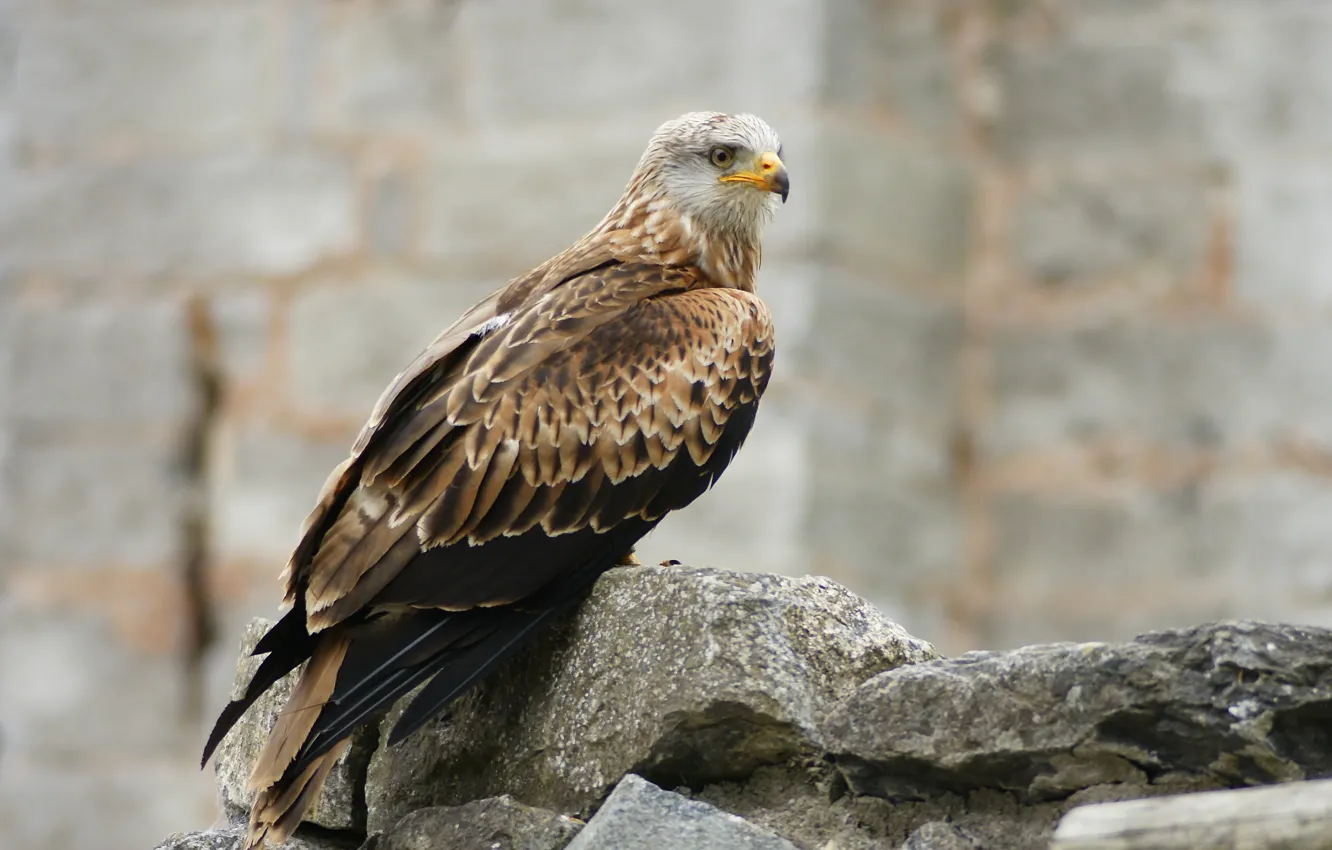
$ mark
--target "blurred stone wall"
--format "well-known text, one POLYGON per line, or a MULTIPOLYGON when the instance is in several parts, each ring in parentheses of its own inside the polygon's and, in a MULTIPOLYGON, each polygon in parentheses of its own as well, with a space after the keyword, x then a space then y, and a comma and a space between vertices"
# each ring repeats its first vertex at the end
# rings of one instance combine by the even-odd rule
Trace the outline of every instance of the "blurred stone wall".
POLYGON ((137 848, 214 816, 210 777, 195 766, 204 726, 223 702, 242 622, 276 610, 278 573, 324 475, 344 454, 379 390, 436 332, 481 295, 572 241, 610 206, 656 124, 688 108, 758 111, 782 132, 795 190, 770 231, 761 286, 779 321, 779 373, 749 445, 713 495, 667 523, 641 548, 654 559, 834 576, 946 651, 1061 638, 1108 638, 1226 615, 1332 622, 1332 256, 1332 6, 1315 0, 753 0, 628 3, 609 0, 231 0, 0 0, 0 844, 56 850, 137 848))

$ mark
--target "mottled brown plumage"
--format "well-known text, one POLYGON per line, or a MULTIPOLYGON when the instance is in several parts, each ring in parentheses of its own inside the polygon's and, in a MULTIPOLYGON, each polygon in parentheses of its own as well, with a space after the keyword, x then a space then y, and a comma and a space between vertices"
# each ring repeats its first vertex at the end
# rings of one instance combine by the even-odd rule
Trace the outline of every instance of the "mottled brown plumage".
POLYGON ((787 179, 773 131, 754 117, 695 112, 666 124, 653 137, 621 200, 594 230, 566 251, 482 301, 439 337, 383 394, 348 458, 328 477, 285 572, 287 613, 254 650, 267 656, 242 697, 224 708, 205 750, 205 760, 248 705, 286 673, 304 663, 302 675, 253 770, 249 846, 281 841, 295 828, 354 728, 381 714, 399 697, 426 682, 394 728, 391 744, 415 730, 583 596, 598 575, 631 555, 632 546, 667 513, 691 503, 722 473, 748 432, 772 367, 773 335, 769 312, 754 292, 761 229, 775 193, 786 199, 787 179))

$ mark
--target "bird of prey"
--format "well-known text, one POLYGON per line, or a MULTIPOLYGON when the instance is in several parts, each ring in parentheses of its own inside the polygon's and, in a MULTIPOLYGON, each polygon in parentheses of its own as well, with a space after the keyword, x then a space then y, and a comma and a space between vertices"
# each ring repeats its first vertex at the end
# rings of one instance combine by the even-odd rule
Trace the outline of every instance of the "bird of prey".
POLYGON ((762 227, 790 188, 778 137, 763 120, 746 114, 690 113, 662 125, 653 135, 620 200, 594 228, 570 247, 481 301, 438 337, 383 393, 347 459, 331 472, 283 574, 287 611, 253 650, 266 656, 242 695, 223 709, 205 747, 204 764, 247 707, 280 678, 305 665, 252 771, 253 801, 246 848, 281 842, 293 831, 356 727, 381 716, 396 699, 420 687, 389 736, 390 745, 409 735, 582 599, 601 573, 632 558, 633 546, 669 512, 692 503, 720 476, 749 432, 773 364, 773 329, 768 309, 754 293, 762 227))

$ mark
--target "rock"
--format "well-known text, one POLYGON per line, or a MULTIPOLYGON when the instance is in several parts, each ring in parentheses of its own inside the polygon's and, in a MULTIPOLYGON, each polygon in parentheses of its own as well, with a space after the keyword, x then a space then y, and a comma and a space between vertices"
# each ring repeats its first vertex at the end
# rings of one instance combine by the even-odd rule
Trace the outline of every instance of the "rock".
POLYGON ((694 850, 797 850, 794 845, 782 838, 753 826, 742 819, 705 804, 662 789, 633 774, 624 777, 595 816, 569 846, 567 850, 659 850, 675 848, 694 850))
POLYGON ((1073 808, 1061 819, 1049 846, 1051 850, 1189 850, 1196 847, 1241 848, 1248 850, 1323 850, 1332 844, 1332 779, 1169 796, 1155 799, 1101 803, 1073 808))
MULTIPOLYGON (((233 820, 246 818, 255 793, 246 789, 253 765, 294 685, 296 673, 292 673, 274 685, 251 706, 219 746, 214 757, 220 798, 228 816, 233 820)), ((365 831, 365 811, 361 801, 367 762, 376 741, 377 730, 373 726, 356 734, 352 744, 332 769, 318 799, 305 814, 304 821, 331 829, 365 831)), ((272 623, 257 617, 247 628, 241 643, 241 653, 232 698, 239 696, 264 657, 253 657, 249 654, 272 623)))
POLYGON ((372 759, 366 791, 370 831, 382 829, 409 811, 511 793, 529 804, 566 812, 586 811, 629 771, 675 786, 747 777, 757 766, 818 754, 812 735, 824 713, 875 673, 937 657, 934 649, 883 618, 873 607, 833 582, 685 567, 637 567, 612 570, 599 580, 586 604, 572 617, 448 709, 441 718, 396 747, 378 750, 372 759))
POLYGON ((444 847, 454 850, 562 850, 582 827, 581 822, 550 811, 526 806, 506 795, 452 807, 438 807, 418 810, 403 817, 375 843, 374 850, 433 850, 444 847))
MULTIPOLYGON (((229 828, 187 833, 174 833, 153 850, 241 850, 246 828, 239 826, 234 826, 229 828)), ((268 850, 345 850, 345 843, 295 835, 278 847, 272 847, 268 850)))
POLYGON ((901 846, 901 850, 982 850, 981 846, 966 832, 956 825, 941 821, 933 821, 923 825, 914 831, 901 846))
POLYGON ((852 792, 898 800, 923 799, 938 793, 993 789, 1010 791, 1026 802, 1066 797, 1076 790, 1104 783, 1192 781, 1228 786, 1274 782, 1327 775, 1332 766, 1332 631, 1239 621, 1151 633, 1121 644, 1058 644, 968 655, 889 671, 863 684, 830 714, 819 733, 852 792))
POLYGON ((718 783, 691 794, 692 799, 707 802, 809 850, 901 850, 908 839, 941 841, 957 837, 942 827, 952 826, 973 844, 961 846, 969 850, 1046 850, 1057 820, 1072 805, 1151 793, 1154 789, 1137 786, 1102 786, 1077 793, 1066 800, 1022 805, 1010 793, 988 790, 965 795, 943 794, 924 801, 889 801, 878 797, 831 793, 820 764, 798 769, 791 766, 764 767, 741 783, 718 783))
MULTIPOLYGON (((881 799, 843 794, 838 797, 830 793, 829 781, 835 772, 830 765, 820 762, 815 764, 771 766, 760 768, 742 782, 714 783, 690 794, 691 798, 736 815, 753 825, 779 835, 803 848, 846 850, 895 850, 920 820, 918 809, 928 804, 912 803, 896 805, 881 799)), ((943 818, 948 813, 934 806, 927 814, 927 819, 943 818)))

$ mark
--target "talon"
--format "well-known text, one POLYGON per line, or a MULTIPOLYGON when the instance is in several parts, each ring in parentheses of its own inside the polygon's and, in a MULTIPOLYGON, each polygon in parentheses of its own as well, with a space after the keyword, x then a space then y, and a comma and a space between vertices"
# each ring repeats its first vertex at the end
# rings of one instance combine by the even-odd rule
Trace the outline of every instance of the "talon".
POLYGON ((682 562, 676 559, 669 559, 661 562, 659 566, 666 567, 672 567, 683 566, 682 562))
POLYGON ((617 562, 617 566, 622 566, 626 567, 635 566, 641 566, 643 565, 632 550, 627 553, 617 562))

